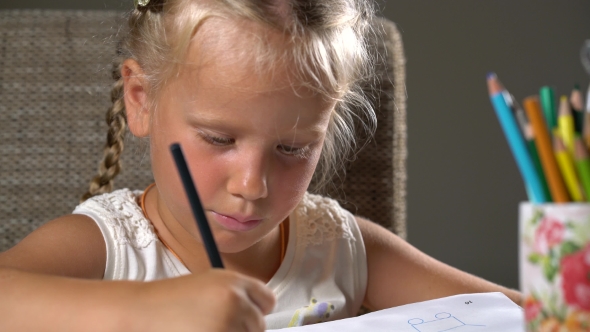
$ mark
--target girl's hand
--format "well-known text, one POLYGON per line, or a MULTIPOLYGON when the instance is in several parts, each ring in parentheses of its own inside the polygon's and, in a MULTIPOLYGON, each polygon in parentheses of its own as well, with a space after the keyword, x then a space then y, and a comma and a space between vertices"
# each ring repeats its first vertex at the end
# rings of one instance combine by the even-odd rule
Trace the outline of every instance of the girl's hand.
POLYGON ((265 330, 264 315, 268 314, 273 310, 275 303, 275 298, 272 292, 260 281, 230 271, 213 269, 197 275, 193 275, 141 284, 137 298, 135 299, 132 312, 136 314, 130 316, 129 326, 133 326, 132 330, 151 331, 185 331, 222 332, 232 331, 256 332, 265 330))
POLYGON ((0 331, 162 331, 244 331, 253 332, 263 331, 265 327, 264 316, 273 310, 275 302, 274 295, 262 282, 227 270, 211 270, 195 275, 150 282, 124 281, 102 281, 106 260, 106 249, 104 239, 98 225, 88 217, 80 215, 69 215, 49 222, 39 228, 10 250, 0 253, 0 331))

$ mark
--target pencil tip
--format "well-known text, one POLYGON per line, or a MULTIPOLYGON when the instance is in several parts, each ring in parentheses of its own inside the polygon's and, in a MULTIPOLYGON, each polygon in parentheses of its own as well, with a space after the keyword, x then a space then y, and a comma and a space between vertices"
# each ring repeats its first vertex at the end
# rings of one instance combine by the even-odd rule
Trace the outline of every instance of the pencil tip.
POLYGON ((487 75, 487 78, 488 92, 490 96, 500 93, 505 90, 502 84, 495 73, 492 72, 487 75))
POLYGON ((568 97, 564 95, 562 95, 559 100, 558 113, 561 116, 569 116, 572 114, 571 111, 570 104, 568 100, 568 97))

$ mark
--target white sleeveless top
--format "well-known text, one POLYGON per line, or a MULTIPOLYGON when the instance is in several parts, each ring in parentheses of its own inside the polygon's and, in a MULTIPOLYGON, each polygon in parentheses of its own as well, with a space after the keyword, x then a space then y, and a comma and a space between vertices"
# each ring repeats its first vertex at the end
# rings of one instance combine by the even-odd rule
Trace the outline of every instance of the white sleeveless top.
MULTIPOLYGON (((267 329, 273 329, 304 325, 356 316, 366 292, 367 274, 365 249, 359 228, 353 215, 338 205, 335 200, 307 193, 290 216, 290 228, 288 244, 283 262, 267 285, 276 295, 277 305, 274 311, 266 317, 267 329)), ((107 259, 104 276, 104 280, 150 281, 181 276, 191 272, 159 241, 151 222, 146 219, 136 201, 142 192, 123 189, 115 192, 94 197, 77 206, 73 213, 86 215, 93 219, 100 228, 106 243, 107 259)))

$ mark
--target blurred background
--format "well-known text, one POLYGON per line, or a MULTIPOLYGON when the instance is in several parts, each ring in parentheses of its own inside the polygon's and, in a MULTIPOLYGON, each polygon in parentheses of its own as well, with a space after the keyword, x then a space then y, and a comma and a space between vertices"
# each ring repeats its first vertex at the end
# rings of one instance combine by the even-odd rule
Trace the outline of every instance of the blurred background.
MULTIPOLYGON (((474 1, 470 0, 436 1, 414 0, 378 0, 381 14, 395 22, 402 33, 407 60, 408 122, 409 149, 408 170, 408 241, 433 257, 461 269, 509 287, 518 288, 517 221, 518 203, 527 199, 521 178, 488 98, 485 77, 488 72, 494 71, 519 102, 526 96, 536 94, 542 85, 554 86, 557 95, 569 94, 575 83, 579 83, 585 93, 590 80, 580 63, 580 47, 585 39, 590 39, 590 0, 549 1, 523 0, 474 1)), ((0 10, 22 8, 127 10, 133 7, 133 0, 1 0, 0 10)))

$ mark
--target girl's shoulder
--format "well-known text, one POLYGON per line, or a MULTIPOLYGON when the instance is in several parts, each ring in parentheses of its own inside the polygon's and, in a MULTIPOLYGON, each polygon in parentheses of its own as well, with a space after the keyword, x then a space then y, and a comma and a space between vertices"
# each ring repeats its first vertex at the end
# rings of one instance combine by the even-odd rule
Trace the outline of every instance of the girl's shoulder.
POLYGON ((354 216, 348 211, 340 206, 340 204, 334 199, 316 194, 306 193, 301 201, 291 215, 297 226, 297 233, 300 243, 306 245, 310 244, 315 245, 328 241, 339 239, 355 240, 358 236, 358 228, 354 216))
POLYGON ((125 211, 130 212, 134 212, 139 211, 141 214, 141 209, 137 203, 137 199, 142 192, 140 191, 135 191, 125 188, 92 197, 78 205, 76 209, 88 208, 109 211, 115 214, 121 213, 125 211))
POLYGON ((112 192, 92 197, 79 205, 74 209, 73 213, 87 215, 93 219, 99 226, 104 233, 109 233, 114 241, 120 244, 127 244, 137 248, 141 248, 145 247, 157 239, 153 226, 149 220, 144 215, 136 199, 141 195, 142 191, 133 191, 129 189, 121 189, 112 192))

